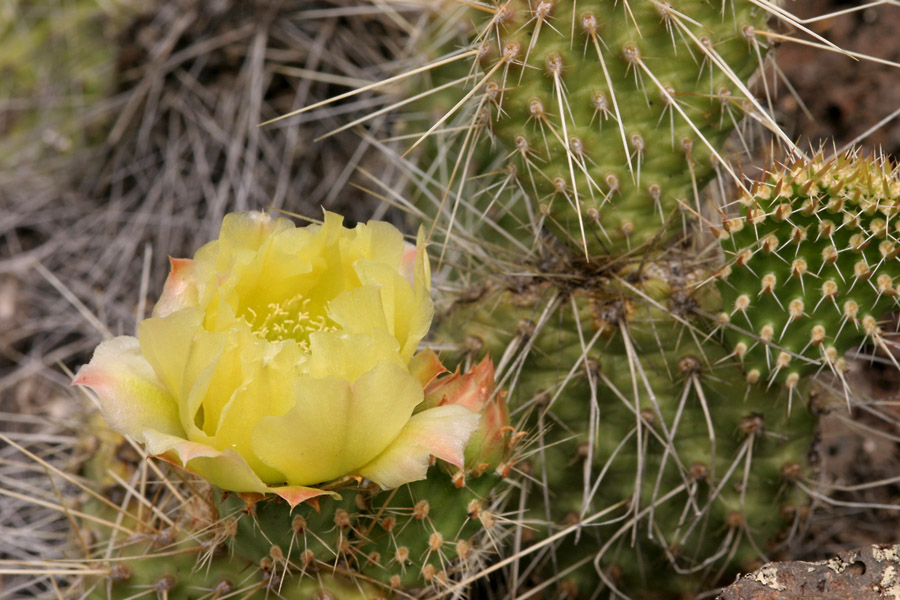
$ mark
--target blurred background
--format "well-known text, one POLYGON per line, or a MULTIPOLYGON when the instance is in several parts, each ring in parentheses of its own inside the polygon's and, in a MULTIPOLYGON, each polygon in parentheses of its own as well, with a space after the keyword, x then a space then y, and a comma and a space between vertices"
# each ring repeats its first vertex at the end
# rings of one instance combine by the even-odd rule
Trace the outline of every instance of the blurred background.
MULTIPOLYGON (((187 256, 215 235, 223 214, 234 210, 275 208, 317 219, 324 208, 344 214, 348 222, 386 217, 403 227, 405 218, 368 191, 373 173, 385 187, 402 195, 408 184, 384 143, 403 123, 389 113, 369 121, 365 132, 353 127, 317 141, 338 127, 394 103, 403 88, 385 86, 261 128, 259 123, 422 64, 413 49, 431 10, 440 10, 438 0, 407 1, 271 0, 181 0, 138 2, 118 0, 0 0, 0 429, 55 464, 76 463, 80 449, 71 429, 85 408, 68 387, 69 377, 106 335, 130 334, 152 307, 168 271, 168 256, 187 256)), ((858 144, 864 151, 900 156, 900 119, 879 123, 900 109, 900 77, 894 63, 900 62, 900 7, 894 2, 878 2, 863 10, 829 16, 857 5, 839 0, 798 0, 785 6, 838 47, 872 57, 868 61, 798 43, 782 43, 769 67, 768 80, 777 91, 776 114, 786 131, 803 146, 858 144)), ((0 442, 0 488, 10 492, 0 498, 0 559, 23 560, 63 555, 68 531, 63 518, 17 496, 40 498, 49 494, 44 471, 36 463, 24 464, 15 449, 0 442)), ((875 437, 866 433, 884 425, 861 415, 823 422, 822 437, 836 477, 847 485, 894 476, 900 469, 897 431, 875 437)), ((897 503, 900 486, 880 486, 875 493, 859 488, 838 496, 850 504, 857 527, 832 528, 827 517, 811 530, 798 555, 816 558, 841 549, 881 540, 886 527, 896 526, 896 515, 861 505, 897 503)), ((880 398, 892 400, 899 383, 872 364, 859 382, 880 398)), ((51 589, 49 581, 17 581, 0 575, 0 598, 32 595, 51 589)))

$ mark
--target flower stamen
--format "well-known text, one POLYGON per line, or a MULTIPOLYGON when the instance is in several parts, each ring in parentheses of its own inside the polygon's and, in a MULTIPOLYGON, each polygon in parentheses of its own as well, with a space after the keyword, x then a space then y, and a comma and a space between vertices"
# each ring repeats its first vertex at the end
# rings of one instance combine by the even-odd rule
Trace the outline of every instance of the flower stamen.
POLYGON ((298 294, 282 302, 272 302, 267 305, 267 310, 260 321, 260 315, 250 307, 245 308, 245 314, 240 316, 251 328, 254 334, 269 341, 283 341, 287 339, 292 339, 297 342, 303 352, 310 353, 309 336, 313 332, 332 331, 339 329, 323 314, 313 315, 309 307, 310 298, 298 294))

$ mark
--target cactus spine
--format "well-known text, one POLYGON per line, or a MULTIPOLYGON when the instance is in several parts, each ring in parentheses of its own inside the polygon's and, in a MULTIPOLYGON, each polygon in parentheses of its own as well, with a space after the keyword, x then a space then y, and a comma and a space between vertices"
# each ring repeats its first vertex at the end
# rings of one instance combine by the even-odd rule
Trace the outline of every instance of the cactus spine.
POLYGON ((286 598, 328 598, 332 600, 391 598, 399 591, 416 589, 431 593, 442 592, 477 571, 495 553, 508 532, 498 515, 499 498, 491 494, 501 477, 492 469, 453 484, 450 475, 435 467, 427 480, 408 484, 392 492, 382 492, 375 486, 346 485, 340 488, 341 499, 326 498, 292 508, 281 500, 227 493, 195 480, 180 486, 172 475, 161 483, 148 482, 137 468, 140 458, 126 441, 101 423, 95 423, 91 434, 92 457, 82 468, 88 481, 94 481, 98 491, 81 505, 80 535, 97 551, 90 553, 100 568, 82 582, 83 593, 96 598, 126 598, 151 590, 169 598, 190 598, 198 595, 264 597, 274 593, 286 598), (144 481, 138 486, 152 504, 132 493, 121 497, 121 481, 144 481))
POLYGON ((477 301, 458 304, 443 321, 439 341, 465 338, 464 347, 507 357, 501 380, 511 381, 514 414, 529 414, 541 449, 532 453, 522 485, 523 518, 544 520, 547 537, 570 525, 584 529, 557 546, 551 556, 524 559, 522 569, 542 573, 536 581, 520 583, 519 594, 548 579, 559 595, 572 588, 585 593, 602 583, 640 597, 660 597, 702 587, 711 570, 750 563, 760 554, 774 550, 789 536, 797 506, 805 505, 805 494, 794 483, 808 475, 806 456, 815 420, 803 409, 786 415, 786 395, 780 386, 770 391, 744 383, 740 365, 718 342, 705 342, 687 321, 694 306, 719 302, 715 289, 694 287, 705 278, 702 270, 662 259, 581 280, 562 289, 554 280, 522 284, 512 289, 487 288, 477 301), (665 572, 667 562, 689 576, 652 579, 651 573, 665 572))
MULTIPOLYGON (((888 163, 849 156, 828 162, 821 156, 794 159, 748 190, 729 161, 728 134, 747 150, 750 138, 738 119, 747 115, 784 137, 749 91, 747 80, 763 59, 767 13, 751 3, 724 2, 721 12, 698 2, 509 2, 470 10, 471 21, 480 23, 461 44, 472 63, 436 72, 437 84, 459 77, 468 90, 445 104, 442 118, 425 133, 438 141, 425 155, 426 173, 446 173, 430 213, 451 239, 456 229, 457 300, 444 315, 437 339, 470 361, 485 352, 502 357, 500 381, 510 382, 511 411, 536 435, 536 448, 519 474, 517 513, 525 523, 544 522, 540 533, 520 534, 512 550, 522 556, 511 571, 511 597, 529 597, 551 586, 558 598, 589 594, 600 585, 640 598, 702 590, 723 575, 783 548, 801 525, 816 472, 809 459, 816 421, 808 399, 814 375, 826 368, 843 377, 845 351, 868 342, 885 349, 891 343, 877 323, 894 306, 896 258, 891 222, 896 206, 896 172, 888 163), (726 197, 710 209, 701 188, 716 174, 736 180, 746 213, 737 216, 726 197), (714 213, 725 214, 724 224, 712 223, 723 245, 707 245, 702 235, 714 213), (528 550, 528 539, 552 540, 563 531, 571 535, 546 552, 528 550), (827 269, 843 274, 839 309, 835 287, 818 280, 827 269), (466 252, 472 238, 485 240, 481 254, 466 252), (662 581, 653 577, 660 565, 671 574, 662 581), (796 231, 810 232, 791 246, 796 231)), ((419 188, 428 196, 434 181, 422 176, 419 188)), ((436 84, 435 107, 448 98, 436 84)))

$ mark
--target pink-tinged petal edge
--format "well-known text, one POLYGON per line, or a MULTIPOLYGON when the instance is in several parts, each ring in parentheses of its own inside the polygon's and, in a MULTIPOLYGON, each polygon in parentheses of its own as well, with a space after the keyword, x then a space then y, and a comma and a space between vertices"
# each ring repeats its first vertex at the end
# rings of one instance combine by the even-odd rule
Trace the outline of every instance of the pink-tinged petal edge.
POLYGON ((177 434, 181 429, 175 401, 162 386, 149 364, 140 353, 137 339, 129 336, 119 336, 102 342, 95 350, 91 361, 80 368, 72 382, 72 386, 86 386, 97 394, 102 414, 113 429, 143 442, 142 429, 147 427, 169 434, 177 434))
POLYGON ((153 311, 153 317, 164 317, 183 308, 195 305, 197 301, 197 291, 194 270, 194 261, 190 259, 169 257, 170 265, 170 272, 165 282, 163 291, 153 311))
POLYGON ((399 271, 402 276, 413 286, 415 286, 415 272, 419 249, 414 245, 404 241, 404 249, 401 260, 399 271))
POLYGON ((332 491, 303 486, 288 485, 284 486, 270 486, 264 483, 252 470, 244 459, 236 452, 230 449, 220 451, 208 445, 145 431, 148 442, 148 452, 179 468, 208 480, 219 487, 250 497, 254 494, 274 494, 287 501, 292 510, 300 504, 326 495, 339 499, 340 495, 332 491), (190 465, 196 459, 209 459, 205 464, 190 465), (221 470, 229 474, 224 479, 217 476, 216 472, 221 470))
POLYGON ((341 499, 340 495, 332 491, 324 490, 301 486, 282 486, 278 487, 270 487, 269 491, 279 496, 287 502, 292 510, 302 503, 309 503, 318 513, 318 498, 322 496, 327 495, 336 499, 341 499))
POLYGON ((435 352, 429 348, 422 351, 413 356, 409 365, 409 372, 422 384, 423 388, 427 388, 439 374, 450 372, 441 362, 435 352))

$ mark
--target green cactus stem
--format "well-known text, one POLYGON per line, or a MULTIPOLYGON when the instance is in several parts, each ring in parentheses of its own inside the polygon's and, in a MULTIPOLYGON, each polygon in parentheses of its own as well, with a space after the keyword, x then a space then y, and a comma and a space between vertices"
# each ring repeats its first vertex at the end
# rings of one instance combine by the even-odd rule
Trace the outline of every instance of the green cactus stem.
MULTIPOLYGON (((771 123, 744 83, 757 68, 765 51, 766 12, 753 2, 736 0, 714 7, 702 0, 618 2, 603 0, 513 0, 469 10, 460 22, 476 22, 465 38, 469 49, 460 60, 434 75, 435 93, 422 103, 430 112, 446 112, 438 125, 460 110, 451 132, 457 138, 455 175, 477 178, 481 187, 470 201, 475 214, 484 211, 509 234, 525 243, 532 242, 542 226, 588 257, 622 252, 678 235, 687 221, 700 213, 700 189, 715 175, 729 170, 721 147, 747 111, 771 123), (439 89, 456 78, 469 84, 466 111, 459 108, 459 98, 439 89)), ((459 197, 444 204, 451 228, 455 219, 470 222, 459 197)), ((493 239, 500 239, 496 232, 485 232, 493 239)))
POLYGON ((809 160, 797 159, 769 173, 740 198, 741 214, 724 220, 718 232, 729 261, 717 274, 724 303, 724 334, 733 356, 743 363, 750 382, 782 382, 793 388, 804 376, 830 370, 843 379, 845 352, 870 344, 892 356, 887 347, 894 344, 882 327, 884 317, 898 306, 900 268, 897 214, 900 210, 900 174, 887 160, 845 155, 827 160, 820 154, 809 160))
POLYGON ((497 376, 510 390, 510 413, 536 432, 529 460, 519 470, 519 519, 531 525, 526 536, 532 545, 568 529, 570 533, 553 545, 552 551, 522 557, 517 572, 532 575, 516 582, 520 593, 552 585, 560 595, 577 588, 583 596, 604 585, 638 598, 657 598, 710 586, 719 576, 766 557, 789 538, 800 508, 809 504, 800 482, 810 475, 807 459, 815 420, 803 409, 787 413, 787 390, 777 386, 767 392, 745 383, 740 364, 722 347, 691 326, 688 319, 696 308, 712 309, 720 302, 713 286, 698 286, 707 276, 703 270, 680 261, 658 258, 572 283, 571 278, 509 282, 508 286, 491 285, 459 302, 440 320, 439 341, 456 344, 466 356, 486 351, 503 357, 497 376))

